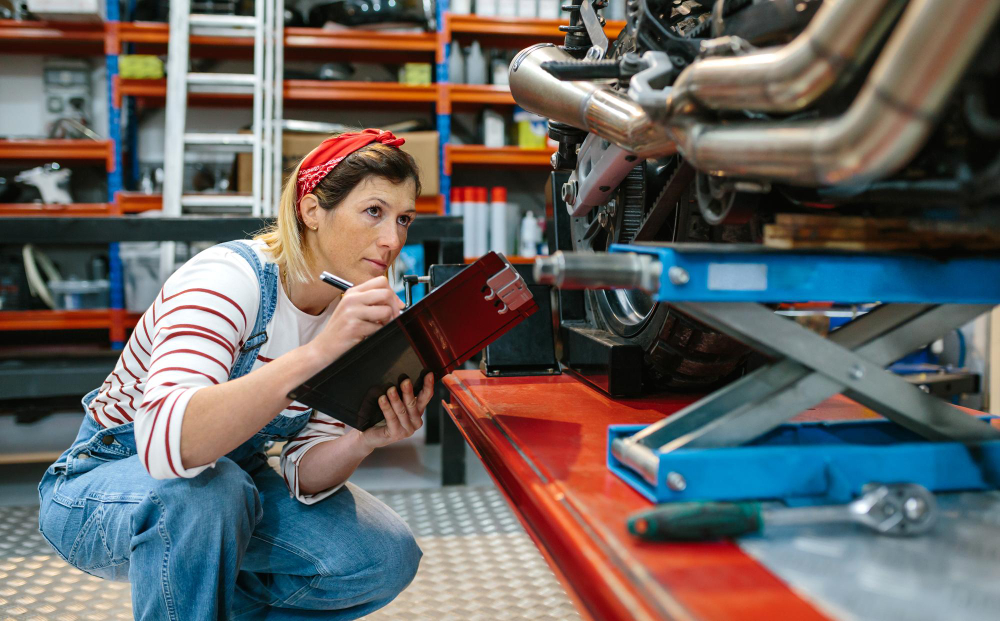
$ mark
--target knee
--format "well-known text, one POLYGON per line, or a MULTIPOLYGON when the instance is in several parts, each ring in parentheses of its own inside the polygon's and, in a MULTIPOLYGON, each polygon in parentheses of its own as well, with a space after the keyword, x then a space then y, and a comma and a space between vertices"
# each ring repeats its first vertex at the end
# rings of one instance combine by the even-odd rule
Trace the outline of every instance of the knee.
POLYGON ((413 580, 417 572, 422 555, 421 551, 410 528, 399 518, 394 516, 375 535, 379 543, 372 551, 372 560, 384 589, 383 597, 393 598, 403 591, 413 580))
POLYGON ((262 516, 259 493, 250 475, 229 458, 221 458, 213 468, 207 469, 195 477, 188 479, 181 478, 158 480, 150 495, 153 503, 161 505, 161 509, 169 519, 196 520, 202 526, 216 524, 254 527, 262 516))

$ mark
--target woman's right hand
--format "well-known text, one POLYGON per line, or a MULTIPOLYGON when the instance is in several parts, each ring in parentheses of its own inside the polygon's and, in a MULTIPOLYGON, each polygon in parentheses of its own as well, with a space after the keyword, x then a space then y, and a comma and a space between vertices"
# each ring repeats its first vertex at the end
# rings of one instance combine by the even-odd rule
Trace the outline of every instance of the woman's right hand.
POLYGON ((328 364, 399 315, 405 306, 393 290, 385 276, 380 276, 348 289, 344 294, 330 318, 320 333, 309 343, 328 364))

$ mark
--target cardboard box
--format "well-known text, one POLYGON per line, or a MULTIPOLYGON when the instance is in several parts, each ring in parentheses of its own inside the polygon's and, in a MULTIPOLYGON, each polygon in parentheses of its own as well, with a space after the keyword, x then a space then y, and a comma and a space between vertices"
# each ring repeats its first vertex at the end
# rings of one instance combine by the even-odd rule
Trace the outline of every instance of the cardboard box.
MULTIPOLYGON (((422 191, 420 196, 431 196, 439 194, 438 131, 420 131, 418 132, 401 132, 395 135, 405 139, 405 144, 401 148, 414 158, 419 169, 422 191)), ((283 165, 285 179, 302 158, 326 138, 329 134, 315 133, 284 132, 283 137, 283 165)), ((252 157, 250 153, 239 153, 237 157, 237 192, 250 192, 252 188, 252 157)))

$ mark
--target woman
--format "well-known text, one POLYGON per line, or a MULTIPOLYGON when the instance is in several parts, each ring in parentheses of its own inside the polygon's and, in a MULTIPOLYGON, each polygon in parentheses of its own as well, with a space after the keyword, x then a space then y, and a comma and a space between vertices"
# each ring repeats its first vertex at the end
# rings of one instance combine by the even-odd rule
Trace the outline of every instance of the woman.
POLYGON ((413 580, 421 554, 408 527, 390 508, 346 480, 370 451, 409 436, 421 425, 421 414, 432 395, 433 377, 416 388, 408 381, 379 399, 387 424, 360 432, 286 398, 291 390, 398 315, 402 306, 385 275, 405 242, 420 184, 413 159, 397 148, 404 142, 389 133, 371 129, 327 139, 301 161, 283 190, 276 226, 250 242, 227 242, 198 254, 168 279, 153 305, 144 313, 107 382, 82 399, 87 413, 75 443, 49 468, 40 484, 40 531, 66 561, 91 575, 130 582, 136 619, 346 619, 359 617, 387 604, 413 580), (263 449, 269 440, 288 440, 281 454, 281 475, 268 466, 263 449), (344 293, 316 279, 323 269, 358 284, 344 293))

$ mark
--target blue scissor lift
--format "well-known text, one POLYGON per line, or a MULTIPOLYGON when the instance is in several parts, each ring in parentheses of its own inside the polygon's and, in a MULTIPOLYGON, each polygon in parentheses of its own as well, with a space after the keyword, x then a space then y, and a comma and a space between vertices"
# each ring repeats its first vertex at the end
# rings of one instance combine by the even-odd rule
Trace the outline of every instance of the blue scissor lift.
POLYGON ((1000 259, 971 257, 944 259, 923 256, 775 250, 751 245, 637 244, 612 246, 611 252, 650 255, 659 265, 659 289, 653 297, 773 358, 771 362, 650 427, 612 426, 609 436, 608 467, 652 501, 776 499, 792 504, 842 503, 861 493, 862 486, 873 481, 918 483, 933 491, 982 490, 1000 488, 1000 429, 929 394, 885 369, 896 360, 976 318, 1000 302, 1000 259), (812 301, 843 303, 881 302, 881 306, 823 337, 775 313, 767 304, 812 301), (790 424, 787 420, 841 392, 889 420, 790 424))

